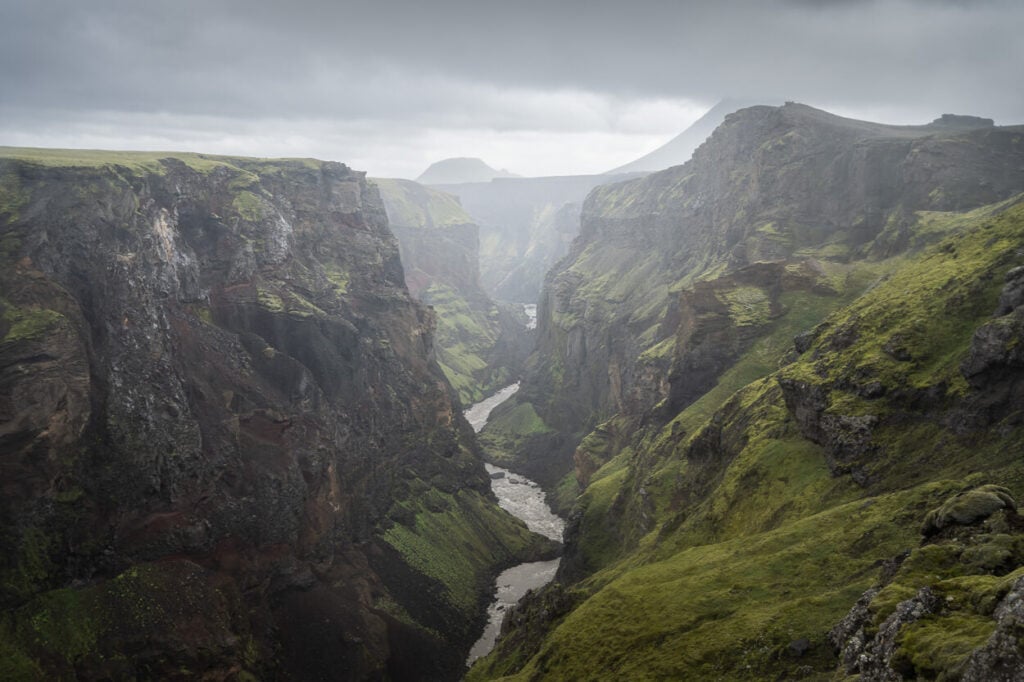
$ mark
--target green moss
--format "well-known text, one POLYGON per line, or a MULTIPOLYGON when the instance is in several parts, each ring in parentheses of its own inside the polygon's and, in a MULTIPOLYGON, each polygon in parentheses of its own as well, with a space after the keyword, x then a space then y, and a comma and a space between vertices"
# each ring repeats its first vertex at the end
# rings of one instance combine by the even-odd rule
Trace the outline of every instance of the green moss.
MULTIPOLYGON (((17 220, 22 210, 28 201, 29 195, 22 186, 17 174, 10 171, 5 171, 0 174, 0 217, 7 223, 11 223, 17 220)), ((5 241, 0 243, 0 253, 7 253, 13 246, 5 241)))
POLYGON ((531 403, 514 398, 510 401, 500 406, 492 413, 488 423, 478 436, 488 460, 498 465, 515 468, 517 452, 534 439, 550 434, 553 430, 540 417, 531 403))
MULTIPOLYGON (((654 550, 653 560, 624 570, 612 566, 589 582, 602 585, 547 638, 541 652, 512 679, 529 679, 542 672, 564 679, 730 679, 792 673, 803 664, 821 670, 835 664, 822 636, 873 580, 872 566, 881 552, 896 549, 913 538, 909 534, 892 531, 891 517, 919 497, 913 492, 877 498, 870 506, 858 500, 760 534, 747 535, 716 544, 654 550), (789 642, 805 636, 815 646, 811 656, 790 661, 782 654, 789 642), (880 542, 868 552, 859 551, 862 535, 873 531, 880 542)), ((486 666, 475 679, 486 679, 486 666)))
POLYGON ((329 262, 323 265, 324 273, 338 294, 347 294, 350 283, 350 274, 345 270, 336 262, 329 262))
POLYGON ((893 657, 893 668, 912 671, 920 678, 934 678, 941 673, 948 678, 956 674, 966 662, 967 658, 974 649, 985 644, 995 628, 995 623, 992 619, 972 614, 959 613, 946 616, 929 616, 913 623, 902 631, 899 640, 899 646, 893 657))
POLYGON ((258 222, 263 219, 265 211, 264 202, 262 198, 250 191, 244 190, 237 193, 233 200, 233 208, 243 219, 249 222, 258 222))
POLYGON ((532 404, 528 403, 522 403, 503 416, 502 425, 517 435, 530 435, 544 433, 550 430, 536 412, 532 404))
POLYGON ((421 300, 434 308, 436 315, 435 348, 437 359, 450 383, 457 390, 461 403, 468 405, 478 401, 511 381, 507 371, 498 363, 492 362, 495 346, 501 334, 498 308, 492 303, 482 304, 471 304, 463 294, 447 284, 434 283, 421 294, 421 300))
POLYGON ((987 485, 976 489, 962 492, 952 497, 941 506, 933 510, 926 516, 922 532, 927 534, 954 524, 966 525, 981 521, 1000 509, 1016 509, 1016 504, 1008 489, 1001 486, 987 485))
POLYGON ((6 596, 20 601, 26 599, 46 585, 55 570, 51 557, 53 550, 54 539, 41 528, 30 527, 22 531, 12 556, 8 557, 10 568, 4 572, 2 588, 6 596))
POLYGON ((47 167, 63 167, 88 168, 117 167, 136 172, 161 174, 166 171, 165 160, 170 159, 180 161, 191 169, 206 173, 218 168, 226 167, 235 171, 251 172, 245 166, 259 166, 271 171, 274 165, 287 166, 299 165, 310 168, 318 168, 322 162, 311 159, 276 159, 270 160, 179 152, 117 151, 103 150, 26 148, 0 146, 0 159, 9 159, 47 167))
POLYGON ((771 313, 771 306, 770 299, 762 289, 755 287, 738 287, 726 290, 722 294, 731 316, 735 324, 739 327, 764 324, 769 321, 771 313))
POLYGON ((534 539, 525 526, 475 493, 466 490, 452 494, 430 490, 400 504, 413 519, 412 523, 398 523, 383 532, 381 538, 399 552, 415 570, 439 581, 445 588, 444 598, 456 609, 470 617, 475 613, 479 591, 484 590, 492 567, 507 560, 533 543, 534 539))
POLYGON ((954 675, 969 651, 983 642, 992 629, 991 612, 1011 583, 1006 579, 1024 565, 1023 548, 998 510, 980 531, 977 522, 941 542, 920 547, 919 527, 929 509, 940 509, 953 494, 973 487, 988 507, 1005 507, 996 487, 976 488, 987 481, 999 481, 1008 495, 1024 486, 1024 467, 1016 456, 1024 438, 1018 426, 963 437, 948 430, 943 419, 969 391, 959 372, 976 327, 988 323, 1007 270, 1020 263, 1019 246, 1024 239, 1024 206, 1006 204, 997 211, 981 212, 956 225, 944 224, 945 240, 921 254, 872 264, 826 265, 828 285, 838 296, 790 292, 782 318, 723 376, 715 389, 658 429, 640 430, 593 478, 580 499, 581 531, 578 546, 595 572, 576 586, 585 592, 578 607, 552 626, 541 647, 521 669, 505 665, 518 654, 502 650, 473 669, 469 679, 484 679, 499 670, 515 679, 728 679, 797 677, 803 665, 824 679, 838 664, 822 636, 878 578, 881 562, 916 546, 870 607, 876 626, 924 585, 941 594, 946 608, 903 632, 900 666, 921 676, 954 675), (780 375, 821 387, 827 415, 874 415, 871 440, 878 448, 865 458, 872 480, 865 488, 829 470, 823 448, 806 440, 779 387, 780 375), (785 367, 793 333, 814 327, 828 312, 809 351, 785 367), (811 651, 799 660, 787 657, 787 643, 802 636, 811 642, 811 651), (929 395, 928 419, 913 402, 920 395, 929 395), (877 380, 882 389, 874 392, 857 389, 877 380))
POLYGON ((66 662, 72 663, 79 657, 95 654, 100 626, 101 606, 94 592, 69 589, 63 589, 46 593, 37 598, 28 609, 27 621, 28 635, 34 646, 44 650, 57 652, 66 662))
POLYGON ((31 658, 14 640, 13 636, 6 627, 0 625, 0 679, 12 682, 23 682, 43 680, 47 677, 36 661, 31 658))
POLYGON ((612 473, 594 479, 581 496, 577 508, 582 514, 580 541, 578 547, 579 555, 589 571, 595 571, 607 565, 621 554, 624 548, 615 527, 607 522, 608 515, 627 473, 624 468, 612 473))
POLYGON ((294 290, 276 292, 262 287, 257 287, 257 302, 262 308, 275 313, 286 313, 290 316, 304 318, 327 316, 323 310, 294 290))
POLYGON ((29 340, 38 340, 44 337, 52 328, 65 319, 63 315, 56 311, 35 306, 17 307, 12 305, 4 299, 0 299, 0 305, 3 309, 3 322, 9 326, 2 340, 3 343, 29 340))
POLYGON ((391 224, 396 226, 429 229, 457 225, 471 224, 475 221, 467 214, 455 196, 411 181, 403 180, 375 178, 371 180, 379 189, 391 224))
POLYGON ((275 293, 264 289, 258 289, 257 294, 257 300, 260 306, 273 312, 286 312, 286 307, 281 297, 275 293))

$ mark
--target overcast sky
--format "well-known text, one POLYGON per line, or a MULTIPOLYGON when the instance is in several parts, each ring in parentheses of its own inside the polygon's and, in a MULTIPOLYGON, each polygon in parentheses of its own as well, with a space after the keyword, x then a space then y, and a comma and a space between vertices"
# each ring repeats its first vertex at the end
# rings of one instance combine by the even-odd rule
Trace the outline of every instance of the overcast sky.
POLYGON ((291 0, 285 3, 262 0, 0 0, 0 145, 178 150, 269 156, 311 156, 342 161, 376 176, 416 177, 431 161, 453 156, 479 156, 494 166, 529 175, 600 172, 634 159, 675 136, 723 96, 800 101, 840 113, 896 123, 924 123, 945 112, 988 116, 1001 124, 1024 123, 1024 3, 1019 0, 722 0, 702 2, 679 0, 419 0, 291 0))

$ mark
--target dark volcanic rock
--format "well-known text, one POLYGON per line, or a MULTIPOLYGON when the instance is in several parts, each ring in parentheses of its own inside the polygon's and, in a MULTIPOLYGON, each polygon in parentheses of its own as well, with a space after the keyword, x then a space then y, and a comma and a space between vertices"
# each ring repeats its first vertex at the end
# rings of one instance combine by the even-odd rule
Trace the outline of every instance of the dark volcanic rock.
POLYGON ((387 670, 419 670, 409 677, 456 678, 473 637, 478 599, 486 599, 488 574, 522 548, 526 536, 493 508, 486 474, 432 354, 433 315, 408 296, 396 243, 377 192, 361 174, 336 163, 116 155, 44 166, 27 151, 22 159, 0 159, 0 418, 0 605, 8 615, 0 639, 24 669, 85 678, 185 674, 219 679, 245 673, 288 679, 381 678, 387 670), (408 548, 424 529, 392 530, 403 512, 416 518, 447 519, 466 528, 494 527, 445 550, 469 575, 460 585, 408 548), (404 660, 430 651, 430 666, 404 660))

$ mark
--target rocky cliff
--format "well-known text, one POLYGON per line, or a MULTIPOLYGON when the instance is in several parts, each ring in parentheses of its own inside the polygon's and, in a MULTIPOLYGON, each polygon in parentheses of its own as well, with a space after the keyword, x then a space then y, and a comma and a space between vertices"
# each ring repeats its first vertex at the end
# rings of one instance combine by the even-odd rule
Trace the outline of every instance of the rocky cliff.
POLYGON ((598 187, 589 195, 583 209, 581 231, 568 257, 549 273, 539 311, 539 343, 534 372, 528 376, 518 400, 543 418, 531 433, 517 434, 515 426, 492 425, 492 443, 550 486, 572 466, 573 445, 592 428, 615 413, 641 414, 665 399, 674 412, 703 395, 750 344, 787 322, 810 327, 826 310, 867 285, 877 264, 932 242, 943 234, 933 219, 937 212, 962 211, 1006 198, 1024 187, 1024 151, 1020 128, 994 128, 989 120, 971 119, 957 127, 949 116, 928 126, 898 127, 844 119, 797 103, 778 107, 753 107, 731 114, 685 165, 626 182, 598 187), (555 448, 557 463, 530 456, 555 448))
POLYGON ((1017 502, 1024 494, 1021 329, 1024 222, 1024 130, 946 117, 929 126, 901 129, 849 121, 797 105, 743 110, 727 120, 687 165, 592 193, 572 256, 552 272, 542 305, 538 372, 498 420, 490 443, 557 479, 560 467, 574 472, 561 489, 573 514, 558 582, 513 612, 498 650, 474 668, 469 679, 602 679, 1018 679, 1024 668, 1018 621, 1024 540, 1017 502), (540 463, 545 439, 568 446, 559 465, 540 463))
POLYGON ((534 342, 534 333, 526 328, 526 318, 520 305, 494 302, 480 286, 479 228, 454 196, 410 181, 375 179, 374 183, 379 187, 392 230, 397 238, 409 291, 415 298, 433 307, 437 321, 435 348, 437 360, 465 406, 476 402, 518 378, 534 342))
POLYGON ((433 358, 434 315, 409 297, 397 248, 376 189, 345 165, 307 160, 266 161, 199 156, 3 149, 0 160, 0 474, 0 676, 6 679, 141 678, 180 679, 441 679, 458 677, 497 566, 530 553, 533 540, 524 527, 496 507, 469 431, 433 358))

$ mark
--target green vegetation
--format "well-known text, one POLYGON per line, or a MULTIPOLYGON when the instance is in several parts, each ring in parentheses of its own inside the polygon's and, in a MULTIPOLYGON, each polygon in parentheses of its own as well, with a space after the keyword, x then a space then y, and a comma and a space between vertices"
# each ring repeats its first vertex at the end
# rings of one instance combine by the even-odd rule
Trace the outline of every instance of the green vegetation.
POLYGON ((350 276, 348 272, 343 269, 334 261, 323 264, 324 273, 337 293, 342 294, 347 293, 350 283, 350 276))
POLYGON ((726 291, 724 295, 732 318, 738 327, 768 323, 771 314, 769 298, 763 290, 757 287, 743 286, 726 291))
POLYGON ((264 202, 258 195, 246 190, 237 193, 233 201, 233 206, 236 212, 245 220, 251 222, 257 222, 263 219, 264 215, 264 202))
POLYGON ((327 316, 325 312, 302 295, 296 290, 282 290, 278 292, 262 287, 257 287, 257 301, 262 308, 275 313, 286 313, 291 316, 303 318, 327 316))
POLYGON ((107 663, 118 660, 127 665, 126 650, 138 642, 164 641, 174 643, 180 648, 187 644, 198 660, 224 654, 216 650, 225 643, 237 639, 232 611, 239 606, 237 595, 231 595, 208 582, 206 573, 197 565, 184 561, 136 565, 114 578, 82 588, 66 588, 42 593, 13 613, 15 625, 0 623, 0 669, 7 679, 41 679, 37 673, 42 666, 50 673, 59 672, 60 679, 74 679, 77 670, 102 670, 107 663), (190 619, 201 619, 202 629, 189 625, 190 619))
POLYGON ((445 587, 444 598, 469 620, 477 607, 477 595, 487 587, 494 566, 501 565, 522 554, 536 543, 536 539, 524 525, 474 492, 443 493, 433 488, 399 504, 402 522, 394 524, 382 534, 383 539, 400 553, 411 566, 423 574, 439 581, 445 587))
POLYGON ((520 450, 524 441, 552 432, 537 413, 533 405, 528 402, 512 402, 511 407, 501 406, 493 412, 486 430, 479 435, 480 441, 486 452, 489 460, 498 465, 508 466, 514 463, 513 454, 520 450))
MULTIPOLYGON (((932 509, 931 527, 953 535, 915 549, 870 605, 875 629, 900 603, 928 585, 943 598, 944 609, 901 629, 896 665, 921 677, 955 675, 971 650, 985 642, 995 626, 991 611, 1024 569, 1024 537, 1004 520, 1013 495, 1024 493, 1024 466, 1017 455, 1024 444, 1024 430, 1015 421, 982 433, 951 430, 948 416, 970 408, 971 391, 959 371, 975 329, 989 321, 1006 271, 1022 262, 1019 245, 1024 242, 1024 204, 1010 202, 928 227, 947 236, 918 256, 828 272, 839 295, 789 291, 784 314, 721 376, 716 388, 659 427, 635 428, 626 440, 614 434, 630 430, 627 421, 584 440, 579 447, 603 462, 580 497, 581 534, 575 551, 588 576, 576 585, 580 605, 552 622, 537 648, 523 651, 506 642, 472 669, 469 679, 750 679, 830 676, 838 663, 823 636, 880 577, 881 563, 919 544, 921 524, 932 509), (872 416, 865 455, 845 454, 867 476, 864 484, 829 469, 831 441, 808 441, 808 415, 796 419, 780 381, 794 380, 790 401, 822 395, 822 419, 872 416), (788 350, 786 340, 825 317, 802 356, 778 369, 788 350), (851 303, 851 295, 881 274, 885 278, 851 303), (802 657, 788 647, 799 638, 810 642, 802 657)), ((733 320, 761 319, 758 294, 740 289, 726 297, 733 320)))
POLYGON ((475 222, 463 209, 456 196, 406 180, 375 178, 371 180, 379 189, 387 211, 389 222, 394 226, 430 229, 444 226, 470 224, 475 222))
MULTIPOLYGON (((28 196, 21 186, 20 180, 15 172, 5 169, 0 171, 0 218, 6 218, 6 222, 12 222, 16 220, 28 200, 28 196)), ((0 254, 5 254, 13 248, 0 241, 0 254)), ((0 153, 4 149, 0 147, 0 153)))
POLYGON ((474 305, 451 286, 438 282, 430 286, 420 297, 423 302, 434 307, 436 314, 435 350, 438 362, 450 383, 456 390, 463 405, 468 406, 512 381, 506 369, 494 366, 492 359, 494 346, 501 332, 497 308, 488 300, 485 306, 474 305))
POLYGON ((23 148, 0 146, 0 159, 10 159, 50 167, 100 168, 110 166, 119 166, 135 171, 162 173, 166 171, 163 161, 172 159, 180 161, 190 168, 205 173, 219 167, 228 166, 240 171, 239 164, 257 164, 265 162, 273 164, 300 164, 312 168, 322 163, 311 159, 263 159, 212 155, 182 152, 109 151, 105 150, 23 148))
POLYGON ((4 299, 0 297, 0 309, 2 309, 2 317, 6 331, 0 343, 12 342, 23 340, 38 340, 42 338, 56 325, 65 319, 63 315, 56 311, 33 306, 29 307, 17 307, 12 305, 4 299))

